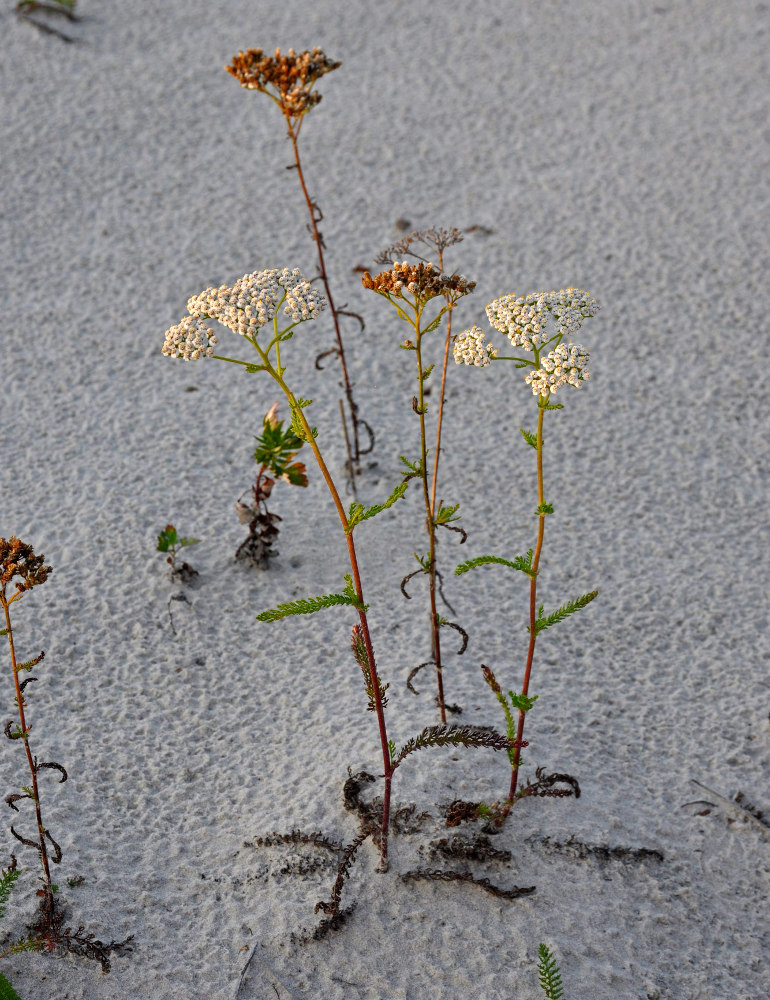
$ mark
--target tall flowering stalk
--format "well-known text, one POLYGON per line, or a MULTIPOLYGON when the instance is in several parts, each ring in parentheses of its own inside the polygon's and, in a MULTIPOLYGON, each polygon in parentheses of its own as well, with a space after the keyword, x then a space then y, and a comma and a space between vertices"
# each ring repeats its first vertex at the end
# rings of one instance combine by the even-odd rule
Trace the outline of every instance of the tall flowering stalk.
POLYGON ((265 372, 281 389, 289 402, 293 430, 311 449, 331 495, 345 537, 350 568, 343 591, 284 603, 257 615, 258 621, 273 622, 292 615, 310 614, 332 606, 349 605, 357 611, 358 622, 352 629, 351 648, 363 675, 369 710, 376 714, 382 754, 384 785, 380 830, 368 826, 354 844, 356 848, 366 836, 372 835, 380 847, 380 871, 387 871, 389 822, 392 778, 401 761, 418 749, 447 745, 511 750, 512 740, 507 736, 466 726, 431 726, 398 750, 388 736, 385 717, 386 689, 377 669, 353 534, 358 525, 388 508, 404 495, 408 482, 401 482, 384 502, 367 508, 354 501, 346 511, 317 441, 317 430, 310 425, 304 412, 311 401, 295 395, 285 379, 286 368, 281 359, 281 349, 302 322, 316 318, 326 303, 322 295, 313 289, 298 271, 268 269, 243 276, 231 286, 207 289, 187 300, 188 315, 166 332, 162 354, 191 361, 208 357, 242 366, 249 373, 265 372), (214 353, 218 338, 208 324, 213 319, 243 337, 258 356, 253 362, 214 353), (273 331, 259 339, 264 327, 273 331), (289 320, 284 327, 278 322, 289 320))
POLYGON ((278 48, 273 56, 266 56, 260 48, 237 53, 226 70, 237 79, 243 88, 263 92, 277 105, 284 117, 294 156, 294 164, 310 219, 309 228, 317 248, 319 271, 335 331, 336 347, 331 350, 339 359, 344 390, 350 417, 351 433, 349 433, 343 410, 343 423, 351 480, 355 485, 355 474, 361 455, 370 450, 373 442, 372 430, 359 415, 347 366, 339 319, 340 315, 352 315, 335 306, 324 257, 325 244, 319 226, 323 216, 318 204, 309 194, 299 153, 299 137, 305 115, 323 99, 314 88, 319 78, 339 67, 342 63, 329 59, 319 47, 297 54, 291 49, 283 56, 278 48), (362 450, 359 433, 360 427, 366 428, 370 438, 370 445, 362 450))
MULTIPOLYGON (((40 918, 31 928, 32 936, 12 947, 8 953, 25 950, 53 950, 61 945, 70 953, 98 961, 105 973, 110 971, 110 953, 130 950, 130 937, 121 942, 103 942, 80 926, 75 931, 64 925, 64 909, 57 905, 56 887, 52 882, 50 864, 59 864, 62 857, 61 848, 43 822, 38 780, 41 770, 57 771, 61 784, 67 780, 67 772, 62 765, 52 761, 42 761, 32 754, 30 743, 31 724, 27 721, 25 693, 26 685, 38 679, 30 675, 21 681, 18 676, 35 668, 44 659, 44 652, 26 662, 18 662, 10 611, 11 605, 21 600, 26 592, 46 581, 53 568, 45 564, 45 556, 35 554, 31 546, 12 536, 8 539, 0 538, 0 606, 4 612, 5 628, 0 628, 0 636, 7 637, 14 683, 18 722, 7 721, 4 731, 7 739, 22 741, 30 774, 30 785, 22 787, 21 792, 8 795, 5 801, 16 813, 20 812, 18 803, 30 800, 35 809, 36 835, 34 839, 22 835, 11 825, 11 833, 20 843, 37 851, 43 871, 42 888, 37 891, 40 898, 40 918)), ((1 873, 7 886, 8 875, 16 871, 15 858, 11 870, 1 873)), ((15 995, 0 991, 0 997, 15 995)))
POLYGON ((8 540, 0 537, 0 605, 3 609, 5 625, 0 634, 6 636, 8 642, 19 722, 15 725, 9 721, 5 727, 5 735, 12 740, 21 740, 24 747, 31 780, 31 785, 22 787, 23 794, 11 794, 6 801, 11 808, 18 812, 17 802, 26 799, 32 800, 35 810, 37 833, 34 841, 24 837, 11 826, 11 833, 21 843, 34 848, 38 853, 43 871, 43 884, 40 908, 45 918, 50 920, 54 909, 53 888, 49 860, 58 864, 63 856, 60 848, 43 822, 39 793, 38 774, 42 768, 53 768, 60 772, 62 782, 67 780, 67 773, 60 764, 39 762, 30 749, 29 738, 31 727, 26 718, 24 690, 33 677, 20 681, 19 674, 29 671, 43 659, 43 653, 28 662, 19 662, 17 658, 10 613, 10 606, 19 601, 28 590, 45 583, 52 568, 44 564, 44 555, 36 556, 32 547, 11 536, 8 540), (8 588, 15 580, 14 590, 9 595, 8 588), (49 845, 53 852, 49 859, 49 845))
MULTIPOLYGON (((439 328, 444 316, 449 314, 461 297, 473 291, 476 283, 467 281, 462 275, 445 273, 430 262, 411 263, 395 261, 391 269, 372 276, 368 271, 361 277, 364 287, 379 294, 394 306, 400 319, 407 323, 414 331, 414 341, 410 337, 400 345, 404 350, 414 352, 417 369, 418 394, 412 399, 412 407, 420 420, 420 456, 414 463, 402 457, 409 477, 418 477, 422 483, 428 548, 426 556, 417 556, 420 567, 415 573, 427 573, 429 580, 429 591, 432 658, 436 670, 437 698, 442 723, 446 723, 446 706, 443 684, 443 669, 439 631, 442 624, 449 624, 439 614, 437 604, 436 528, 440 526, 452 527, 451 522, 457 519, 459 504, 445 507, 442 502, 436 503, 436 492, 445 378, 451 329, 447 328, 432 477, 429 472, 426 414, 427 410, 425 384, 436 365, 425 366, 423 337, 439 328), (434 299, 443 299, 444 303, 437 312, 428 308, 434 299)), ((439 261, 443 262, 442 250, 449 243, 440 240, 439 261)))
POLYGON ((490 667, 482 666, 484 677, 503 707, 509 735, 516 740, 509 752, 512 773, 508 795, 496 818, 499 825, 505 820, 517 796, 528 794, 533 785, 518 792, 520 757, 526 713, 531 709, 537 696, 529 696, 529 688, 537 638, 540 632, 584 607, 598 595, 596 589, 546 615, 543 604, 538 604, 538 576, 547 516, 554 512, 554 507, 545 497, 543 463, 543 425, 545 411, 562 409, 562 404, 550 401, 565 385, 579 389, 589 378, 587 350, 568 339, 580 329, 584 319, 598 312, 599 304, 581 289, 568 288, 560 291, 532 293, 522 297, 510 294, 492 301, 486 308, 487 317, 494 328, 505 335, 518 353, 502 357, 492 343, 484 343, 486 336, 476 325, 458 335, 453 350, 456 363, 484 367, 495 361, 513 361, 517 369, 529 369, 523 381, 530 386, 537 399, 538 415, 536 432, 520 429, 525 442, 535 450, 538 502, 535 513, 539 521, 534 550, 510 560, 495 556, 482 556, 460 564, 454 572, 458 575, 485 564, 503 564, 526 574, 530 581, 529 616, 529 640, 521 692, 504 692, 490 667))
POLYGON ((312 288, 296 269, 268 269, 244 276, 231 287, 210 288, 188 300, 188 315, 167 331, 162 351, 167 356, 192 360, 209 357, 243 366, 248 373, 266 372, 286 395, 291 412, 293 430, 312 450, 336 508, 346 540, 351 573, 344 593, 283 606, 272 612, 263 612, 260 619, 270 621, 292 614, 308 613, 335 604, 349 604, 355 607, 360 621, 353 637, 359 648, 357 657, 364 665, 365 680, 370 706, 376 714, 383 758, 385 780, 381 839, 381 869, 387 869, 390 792, 393 768, 384 712, 384 686, 379 677, 372 645, 351 522, 316 440, 316 431, 309 425, 304 410, 311 401, 296 396, 284 379, 286 369, 281 362, 281 346, 290 339, 299 323, 316 318, 326 304, 323 296, 312 288), (258 355, 258 363, 213 354, 218 339, 206 322, 213 319, 240 335, 258 355), (264 326, 272 326, 272 333, 260 343, 258 336, 264 326), (281 328, 278 320, 287 318, 290 322, 281 328))

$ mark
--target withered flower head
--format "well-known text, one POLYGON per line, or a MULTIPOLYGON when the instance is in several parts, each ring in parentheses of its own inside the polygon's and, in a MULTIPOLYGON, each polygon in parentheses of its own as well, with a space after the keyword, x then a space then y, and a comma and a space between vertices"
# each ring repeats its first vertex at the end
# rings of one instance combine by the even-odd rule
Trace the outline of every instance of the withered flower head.
POLYGON ((280 49, 276 49, 274 56, 266 56, 261 49, 250 49, 245 52, 240 51, 226 70, 237 79, 244 88, 265 92, 276 101, 287 118, 298 118, 320 102, 321 95, 312 91, 315 83, 321 76, 339 67, 341 63, 328 58, 319 47, 296 54, 291 48, 286 55, 281 55, 280 49))
POLYGON ((432 227, 426 230, 414 231, 403 239, 388 247, 374 259, 376 264, 393 264, 398 258, 408 254, 420 260, 427 260, 413 248, 413 244, 418 243, 424 247, 431 248, 440 254, 448 247, 462 241, 464 237, 460 230, 455 227, 446 228, 442 227, 432 227))
POLYGON ((44 565, 44 555, 36 556, 31 546, 22 542, 14 535, 10 539, 0 538, 0 588, 5 599, 6 587, 14 577, 20 577, 22 582, 16 581, 16 591, 20 593, 45 582, 53 567, 44 565))
POLYGON ((404 292, 411 293, 416 304, 422 304, 439 295, 448 295, 454 300, 473 291, 476 283, 458 274, 449 275, 439 271, 431 264, 422 262, 415 265, 396 261, 391 270, 384 271, 373 277, 367 270, 362 277, 362 284, 366 288, 387 296, 391 295, 397 298, 404 298, 404 292))

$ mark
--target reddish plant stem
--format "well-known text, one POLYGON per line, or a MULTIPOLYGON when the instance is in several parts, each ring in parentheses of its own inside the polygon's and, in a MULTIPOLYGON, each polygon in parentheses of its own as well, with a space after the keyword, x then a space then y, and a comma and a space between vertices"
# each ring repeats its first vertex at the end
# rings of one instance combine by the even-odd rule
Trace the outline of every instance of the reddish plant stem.
MULTIPOLYGON (((438 688, 438 697, 442 723, 446 723, 446 712, 443 687, 443 675, 439 639, 439 627, 437 623, 436 594, 435 517, 438 474, 446 378, 449 349, 451 341, 451 329, 452 311, 450 307, 447 317, 447 328, 445 342, 437 420, 436 439, 429 507, 430 545, 430 583, 431 605, 434 620, 433 635, 434 656, 436 661, 438 688)), ((438 253, 439 270, 443 272, 443 250, 438 253)), ((450 297, 448 294, 444 297, 449 307, 450 297)))
MULTIPOLYGON (((444 348, 440 395, 438 409, 436 439, 431 491, 431 513, 435 516, 435 510, 442 426, 445 397, 445 387, 449 350, 451 339, 452 310, 450 307, 447 317, 447 329, 444 348)), ((438 251, 438 269, 443 272, 443 250, 438 251)), ((450 306, 450 297, 447 293, 445 300, 450 306)))
POLYGON ((353 398, 352 386, 348 373, 338 315, 331 291, 325 265, 322 239, 318 227, 314 203, 309 194, 302 169, 299 153, 297 134, 292 127, 291 120, 287 116, 288 134, 292 144, 295 160, 295 165, 310 217, 313 237, 317 249, 320 273, 333 321, 337 345, 337 350, 343 376, 344 389, 350 411, 353 436, 353 447, 351 452, 346 433, 351 480, 355 484, 356 466, 360 458, 360 450, 358 430, 357 408, 353 398))
POLYGON ((44 874, 44 912, 51 914, 53 907, 53 891, 47 849, 45 841, 45 828, 43 824, 38 792, 37 772, 28 741, 28 728, 26 722, 24 710, 24 697, 18 677, 19 670, 16 657, 9 608, 9 602, 4 594, 0 593, 0 602, 3 607, 6 625, 6 634, 8 639, 16 692, 16 696, 21 732, 32 780, 32 788, 38 831, 39 852, 44 874))
MULTIPOLYGON (((392 779, 394 768, 391 762, 380 684, 366 613, 362 606, 358 611, 360 624, 365 644, 383 757, 384 782, 383 805, 380 851, 380 872, 388 870, 388 849, 389 815, 392 779)), ((358 602, 364 604, 362 587, 356 551, 352 532, 348 532, 348 519, 341 499, 305 416, 283 379, 275 373, 273 377, 277 380, 286 394, 294 412, 298 414, 304 430, 306 440, 312 450, 337 510, 346 538, 352 578, 358 602)))
MULTIPOLYGON (((538 533, 536 547, 532 564, 530 580, 530 635, 522 691, 523 695, 527 697, 537 635, 536 629, 537 611, 537 575, 544 534, 546 514, 539 514, 538 533)), ((503 822, 509 813, 516 798, 521 750, 526 712, 520 709, 518 719, 510 787, 508 797, 500 815, 499 824, 503 822)), ((536 448, 537 460, 538 506, 544 504, 542 449, 543 441, 542 436, 544 407, 539 404, 536 448)))

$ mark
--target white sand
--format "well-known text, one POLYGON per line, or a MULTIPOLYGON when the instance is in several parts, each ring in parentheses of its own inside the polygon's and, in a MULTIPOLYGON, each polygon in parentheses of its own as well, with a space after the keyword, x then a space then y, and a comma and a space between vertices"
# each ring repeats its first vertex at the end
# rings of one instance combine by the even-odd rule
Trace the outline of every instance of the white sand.
MULTIPOLYGON (((540 996, 535 967, 539 941, 555 950, 569 999, 761 1000, 769 996, 767 903, 770 841, 760 826, 721 809, 698 816, 696 778, 730 800, 740 791, 768 811, 767 399, 768 5, 754 0, 375 2, 80 0, 70 45, 17 20, 9 0, 0 14, 0 301, 2 305, 0 536, 20 535, 55 566, 51 580, 19 605, 15 629, 23 657, 47 650, 29 697, 35 752, 67 766, 70 782, 44 781, 44 817, 65 852, 58 876, 73 920, 105 938, 134 935, 134 949, 104 977, 95 963, 46 955, 14 955, 0 963, 24 1000, 234 998, 247 957, 257 948, 239 997, 315 1000, 526 1000, 540 996), (359 904, 347 928, 319 943, 293 944, 332 882, 328 871, 297 879, 281 872, 300 852, 243 846, 257 835, 299 827, 349 841, 357 827, 340 802, 347 767, 379 770, 377 735, 347 643, 352 616, 345 608, 269 626, 254 615, 281 600, 338 589, 346 566, 343 536, 317 470, 307 491, 276 488, 274 508, 284 516, 278 561, 264 574, 232 562, 244 533, 232 506, 253 475, 253 434, 276 395, 269 382, 215 362, 189 364, 161 357, 162 332, 183 314, 187 295, 265 266, 316 268, 280 114, 264 96, 244 92, 222 67, 242 47, 322 48, 344 65, 322 81, 323 102, 305 123, 302 141, 308 181, 320 203, 336 297, 366 317, 366 333, 345 327, 363 415, 377 425, 376 467, 362 479, 362 499, 380 501, 398 481, 398 454, 417 452, 411 359, 396 347, 407 331, 352 271, 401 234, 393 225, 481 227, 447 257, 479 286, 457 309, 457 326, 484 321, 483 305, 498 294, 575 285, 596 294, 604 307, 579 336, 592 352, 593 381, 549 418, 545 491, 558 507, 547 533, 540 592, 549 607, 598 585, 598 601, 540 639, 531 690, 541 696, 527 723, 529 765, 575 774, 584 792, 579 800, 522 800, 496 842, 514 861, 470 865, 500 885, 537 885, 534 896, 506 903, 463 884, 401 883, 398 874, 426 861, 419 848, 444 835, 439 807, 456 796, 492 800, 506 793, 507 760, 488 751, 423 751, 396 773, 394 797, 434 814, 420 835, 393 839, 391 873, 381 876, 367 844, 344 897, 359 904), (154 540, 166 521, 203 540, 189 555, 201 582, 178 602, 154 540), (547 850, 543 839, 662 851, 663 863, 580 858, 547 850)), ((510 365, 481 371, 451 367, 441 496, 461 505, 469 543, 444 539, 443 566, 490 551, 514 556, 534 542, 534 460, 517 431, 533 421, 534 399, 510 365)), ((397 586, 423 544, 419 495, 357 531, 379 665, 390 684, 390 733, 399 743, 437 720, 428 678, 416 699, 403 688, 407 671, 429 654, 422 593, 406 605, 397 586)), ((499 710, 477 667, 488 662, 509 687, 520 685, 527 593, 518 575, 490 568, 448 583, 448 594, 472 640, 465 657, 447 657, 447 696, 465 707, 463 722, 500 725, 499 710)), ((335 373, 314 371, 313 356, 332 344, 328 315, 300 329, 287 355, 293 386, 315 400, 312 416, 335 470, 342 466, 335 373)), ((0 837, 25 870, 1 930, 16 938, 35 912, 35 856, 11 838, 9 812, 0 837)), ((3 796, 25 781, 21 749, 5 742, 0 757, 3 796)), ((4 712, 12 717, 12 689, 6 672, 4 712)))

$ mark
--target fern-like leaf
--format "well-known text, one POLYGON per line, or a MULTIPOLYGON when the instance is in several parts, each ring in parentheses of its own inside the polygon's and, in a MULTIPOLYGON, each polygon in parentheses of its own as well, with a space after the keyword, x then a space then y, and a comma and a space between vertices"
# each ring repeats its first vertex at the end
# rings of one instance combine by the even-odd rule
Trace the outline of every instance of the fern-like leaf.
POLYGON ((348 523, 345 529, 345 533, 349 535, 357 525, 363 521, 375 516, 384 510, 392 507, 395 502, 403 497, 409 484, 406 480, 397 486, 387 500, 380 504, 376 504, 370 507, 366 508, 361 503, 351 503, 348 515, 348 523))
POLYGON ((537 436, 533 433, 522 428, 520 428, 520 432, 527 444, 536 449, 537 447, 537 436))
MULTIPOLYGON (((569 602, 547 616, 543 614, 542 605, 538 612, 538 616, 535 622, 535 630, 536 634, 548 627, 563 620, 570 615, 583 608, 588 604, 595 599, 598 594, 598 589, 569 602)), ((526 631, 530 631, 529 625, 526 631)))
POLYGON ((257 620, 268 622, 278 621, 283 618, 294 615, 312 614, 324 608, 342 605, 350 605, 359 610, 368 611, 368 605, 364 605, 359 601, 353 586, 350 575, 346 574, 346 586, 344 592, 317 596, 279 604, 276 608, 264 611, 257 615, 257 620))
POLYGON ((419 749, 432 746, 457 745, 461 744, 467 747, 485 747, 495 750, 508 750, 511 746, 511 739, 493 730, 482 729, 472 726, 448 725, 436 725, 424 729, 418 736, 413 738, 404 745, 393 762, 394 769, 409 754, 419 749))
POLYGON ((458 520, 460 515, 455 516, 460 504, 458 504, 451 506, 446 506, 440 505, 440 508, 435 516, 434 523, 437 525, 446 525, 453 521, 458 520))
POLYGON ((20 1000, 19 996, 11 984, 5 976, 0 973, 0 1000, 20 1000))
POLYGON ((422 466, 422 459, 417 459, 416 461, 412 462, 403 456, 400 456, 400 460, 406 468, 406 472, 407 478, 419 477, 423 475, 422 466))
MULTIPOLYGON (((302 422, 300 415, 301 410, 305 408, 311 404, 313 400, 297 397, 294 402, 290 402, 291 420, 291 428, 296 437, 303 441, 307 441, 308 437, 302 422)), ((314 439, 317 435, 317 429, 311 426, 311 433, 314 439)))
POLYGON ((501 557, 489 555, 482 556, 471 559, 458 565, 454 571, 455 575, 460 575, 474 568, 488 564, 498 564, 508 566, 514 569, 522 572, 531 577, 533 576, 532 565, 533 550, 530 549, 526 556, 517 556, 512 560, 508 560, 501 557))
POLYGON ((20 874, 20 870, 15 867, 15 858, 8 869, 3 869, 0 875, 0 918, 5 915, 5 910, 9 897, 20 874))
POLYGON ((539 947, 539 959, 538 964, 539 982, 548 1000, 563 1000, 564 994, 560 972, 554 956, 545 944, 541 943, 539 947))

